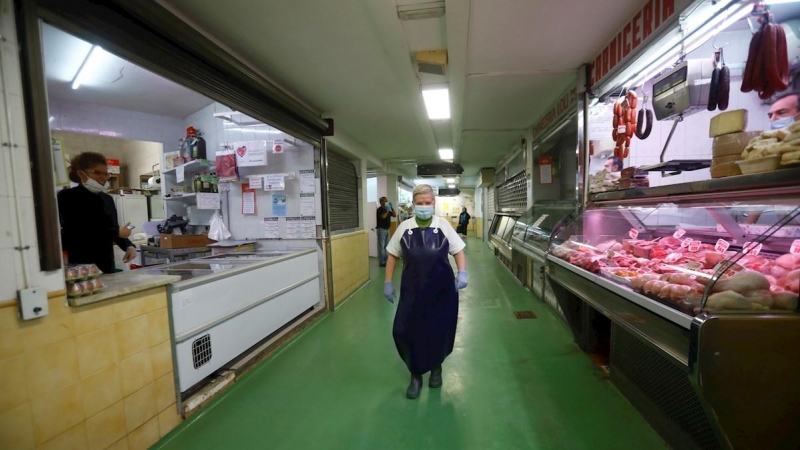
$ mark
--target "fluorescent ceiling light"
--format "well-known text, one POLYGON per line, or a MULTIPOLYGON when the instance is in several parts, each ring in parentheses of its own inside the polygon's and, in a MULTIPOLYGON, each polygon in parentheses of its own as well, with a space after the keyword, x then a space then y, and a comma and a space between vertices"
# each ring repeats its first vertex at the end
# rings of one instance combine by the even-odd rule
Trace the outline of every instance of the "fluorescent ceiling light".
POLYGON ((402 20, 413 20, 428 19, 442 17, 445 13, 445 1, 436 1, 438 2, 433 2, 410 5, 397 6, 397 11, 398 17, 402 20))
POLYGON ((55 118, 54 116, 50 116, 49 118, 49 122, 52 122, 55 118))
POLYGON ((447 186, 451 189, 455 189, 456 185, 455 187, 455 184, 450 184, 447 186))
POLYGON ((442 148, 444 149, 439 149, 440 158, 443 160, 453 160, 454 158, 454 153, 452 149, 446 149, 442 148))
POLYGON ((446 178, 446 182, 449 183, 455 183, 455 178, 446 178))
POLYGON ((85 79, 88 74, 96 71, 99 58, 104 51, 101 47, 94 45, 91 48, 80 67, 73 80, 72 89, 78 89, 85 79))
POLYGON ((423 90, 422 93, 428 115, 430 120, 441 120, 450 118, 449 91, 447 88, 435 89, 423 90))
POLYGON ((771 5, 784 4, 800 2, 800 0, 766 0, 763 2, 767 5, 771 5))
POLYGON ((715 17, 713 21, 691 36, 686 45, 686 55, 700 47, 721 31, 726 29, 738 21, 749 15, 752 9, 752 4, 745 4, 745 5, 733 11, 730 15, 715 17))

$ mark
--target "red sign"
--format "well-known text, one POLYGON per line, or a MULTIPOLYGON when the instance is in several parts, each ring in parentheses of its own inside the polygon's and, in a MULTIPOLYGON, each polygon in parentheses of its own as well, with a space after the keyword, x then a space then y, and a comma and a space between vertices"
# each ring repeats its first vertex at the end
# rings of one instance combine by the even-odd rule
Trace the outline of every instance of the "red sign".
POLYGON ((282 153, 283 151, 283 146, 279 144, 276 144, 273 148, 274 153, 282 153))
POLYGON ((715 250, 720 253, 724 253, 725 252, 729 249, 730 245, 731 244, 722 239, 719 239, 716 244, 715 246, 715 250))
POLYGON ((629 232, 629 237, 630 235, 631 239, 637 239, 637 238, 639 234, 638 230, 632 228, 629 232))
MULTIPOLYGON (((625 61, 633 53, 654 36, 678 11, 676 7, 676 0, 650 0, 617 35, 596 58, 592 66, 591 76, 589 85, 593 87, 606 76, 625 61)), ((682 8, 687 1, 683 0, 677 0, 682 8)))
POLYGON ((794 240, 790 248, 790 253, 793 254, 800 254, 800 240, 794 240))
POLYGON ((560 118, 569 112, 569 110, 577 104, 577 87, 573 87, 565 94, 559 100, 536 125, 534 129, 534 138, 541 134, 546 129, 560 118))
POLYGON ((552 167, 553 161, 552 157, 548 156, 543 156, 538 158, 539 170, 539 184, 553 184, 553 178, 552 167))

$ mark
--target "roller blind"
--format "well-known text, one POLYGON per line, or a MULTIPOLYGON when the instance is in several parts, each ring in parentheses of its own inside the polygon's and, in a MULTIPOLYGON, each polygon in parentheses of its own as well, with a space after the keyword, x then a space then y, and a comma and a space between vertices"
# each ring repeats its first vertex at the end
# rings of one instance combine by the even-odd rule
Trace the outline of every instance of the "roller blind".
POLYGON ((525 209, 527 205, 527 180, 524 170, 505 182, 497 188, 498 205, 498 209, 502 211, 525 209))
POLYGON ((328 156, 328 190, 330 217, 330 228, 331 232, 359 228, 359 210, 358 177, 354 164, 346 158, 329 151, 328 156))

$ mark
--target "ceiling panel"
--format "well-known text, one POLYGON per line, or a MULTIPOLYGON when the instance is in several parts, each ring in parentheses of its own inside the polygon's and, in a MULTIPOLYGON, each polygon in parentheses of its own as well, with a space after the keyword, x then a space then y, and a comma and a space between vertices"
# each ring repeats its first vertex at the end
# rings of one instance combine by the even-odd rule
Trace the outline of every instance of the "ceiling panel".
POLYGON ((474 1, 470 41, 469 73, 491 73, 549 71, 557 72, 576 69, 582 64, 592 61, 612 37, 647 2, 642 0, 611 0, 597 1, 575 0, 494 0, 490 1, 474 1))
POLYGON ((471 77, 468 81, 464 128, 468 130, 495 130, 528 128, 550 108, 567 87, 576 83, 576 75, 549 75, 527 75, 471 77))
POLYGON ((485 133, 480 135, 468 135, 464 136, 462 146, 460 153, 463 159, 464 174, 470 176, 477 174, 480 169, 486 167, 493 167, 518 145, 523 135, 512 135, 508 133, 494 135, 489 133, 485 133))

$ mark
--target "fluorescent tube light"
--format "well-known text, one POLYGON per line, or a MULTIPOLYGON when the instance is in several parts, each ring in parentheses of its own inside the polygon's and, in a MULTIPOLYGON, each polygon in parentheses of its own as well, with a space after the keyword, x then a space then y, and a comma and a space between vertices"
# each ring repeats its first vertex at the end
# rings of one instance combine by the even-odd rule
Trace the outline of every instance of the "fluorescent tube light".
POLYGON ((448 149, 442 148, 444 149, 439 149, 440 158, 443 160, 453 160, 454 158, 454 153, 452 149, 448 149))
POLYGON ((749 15, 752 9, 752 4, 746 4, 727 16, 721 16, 716 18, 704 28, 691 36, 686 45, 686 55, 699 48, 721 31, 726 29, 739 20, 744 18, 749 15))
POLYGON ((771 5, 784 4, 800 2, 800 0, 766 0, 763 2, 767 5, 771 5))
POLYGON ((443 1, 434 2, 410 5, 402 5, 397 7, 397 11, 398 17, 402 20, 416 20, 436 18, 442 17, 445 13, 445 2, 443 1))
POLYGON ((456 185, 455 187, 455 184, 450 184, 447 186, 451 189, 455 189, 456 185))
POLYGON ((455 183, 455 178, 446 178, 446 182, 449 183, 455 183))
POLYGON ((447 88, 435 89, 423 90, 422 93, 428 115, 430 120, 441 120, 450 118, 449 91, 447 88))
POLYGON ((102 48, 95 45, 90 50, 80 67, 73 80, 72 89, 78 89, 85 80, 87 74, 96 70, 99 57, 103 52, 102 48))

